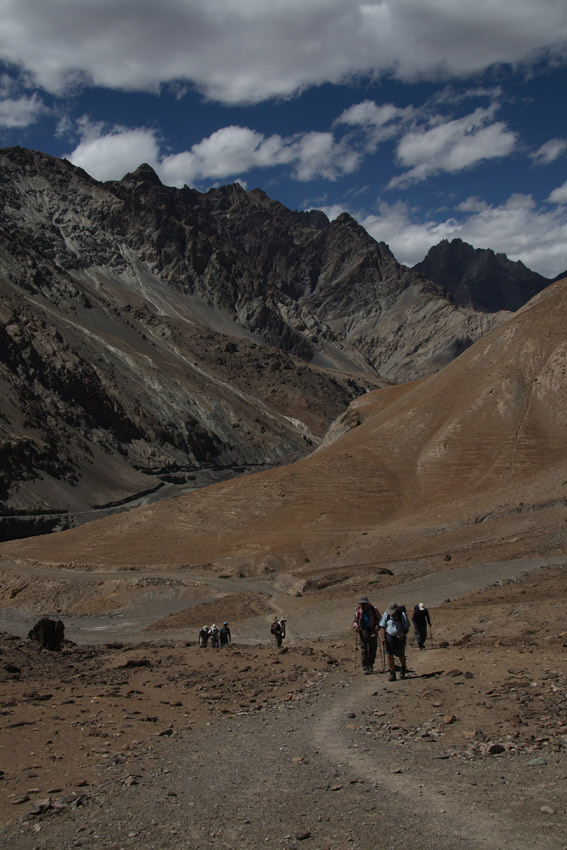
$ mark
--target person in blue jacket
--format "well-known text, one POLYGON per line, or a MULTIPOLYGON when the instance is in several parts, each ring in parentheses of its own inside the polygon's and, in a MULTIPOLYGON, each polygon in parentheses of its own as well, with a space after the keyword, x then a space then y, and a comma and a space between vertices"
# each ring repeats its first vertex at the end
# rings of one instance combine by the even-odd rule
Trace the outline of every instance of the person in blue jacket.
POLYGON ((359 606, 355 613, 353 624, 353 628, 359 635, 362 665, 365 674, 372 674, 377 650, 378 628, 380 617, 380 613, 378 609, 370 603, 368 597, 364 596, 359 601, 359 606))
POLYGON ((405 679, 407 674, 406 657, 406 638, 410 628, 410 622, 404 605, 400 606, 392 601, 383 614, 379 622, 379 627, 382 631, 382 638, 387 656, 390 681, 396 681, 396 671, 395 656, 400 660, 400 678, 405 679))

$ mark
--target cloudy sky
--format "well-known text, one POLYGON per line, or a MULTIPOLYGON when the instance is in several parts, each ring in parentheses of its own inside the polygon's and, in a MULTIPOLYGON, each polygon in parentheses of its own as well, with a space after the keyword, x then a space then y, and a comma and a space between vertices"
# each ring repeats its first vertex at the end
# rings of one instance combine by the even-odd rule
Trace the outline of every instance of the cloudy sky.
POLYGON ((119 179, 143 162, 151 164, 165 184, 206 189, 238 180, 247 189, 259 187, 291 209, 323 208, 331 218, 346 209, 376 238, 388 243, 398 260, 413 266, 441 239, 460 238, 476 246, 500 251, 550 278, 567 269, 567 0, 241 0, 0 0, 0 146, 21 145, 68 159, 99 180, 119 179))

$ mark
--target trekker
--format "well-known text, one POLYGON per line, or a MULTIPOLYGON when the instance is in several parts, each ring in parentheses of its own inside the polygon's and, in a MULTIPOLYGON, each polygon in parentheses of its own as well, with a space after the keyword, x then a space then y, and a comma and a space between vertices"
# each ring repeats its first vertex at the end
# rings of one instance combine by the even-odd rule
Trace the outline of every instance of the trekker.
POLYGON ((396 681, 396 674, 395 655, 400 661, 401 672, 400 677, 405 680, 407 674, 406 659, 406 636, 410 629, 410 623, 404 605, 400 606, 392 602, 381 617, 379 627, 382 631, 382 640, 385 646, 385 651, 387 655, 390 681, 396 681))
POLYGON ((225 621, 221 629, 219 634, 220 640, 220 644, 221 648, 228 645, 231 641, 231 634, 228 622, 225 621))
POLYGON ((415 605, 412 617, 416 642, 419 649, 423 650, 425 647, 425 643, 427 636, 427 627, 428 623, 431 633, 431 621, 428 609, 425 607, 424 603, 421 602, 415 605))
POLYGON ((211 627, 210 632, 211 647, 219 649, 219 629, 214 623, 211 627))
POLYGON ((275 637, 277 647, 281 647, 283 639, 285 638, 286 632, 286 618, 282 617, 273 621, 271 628, 271 632, 275 637))
POLYGON ((204 625, 199 632, 199 646, 206 649, 210 635, 209 629, 207 625, 204 625))
POLYGON ((359 600, 359 606, 355 613, 353 624, 353 628, 359 635, 361 654, 361 660, 364 674, 372 674, 376 657, 378 637, 378 626, 380 619, 380 611, 372 605, 367 597, 365 596, 359 600))

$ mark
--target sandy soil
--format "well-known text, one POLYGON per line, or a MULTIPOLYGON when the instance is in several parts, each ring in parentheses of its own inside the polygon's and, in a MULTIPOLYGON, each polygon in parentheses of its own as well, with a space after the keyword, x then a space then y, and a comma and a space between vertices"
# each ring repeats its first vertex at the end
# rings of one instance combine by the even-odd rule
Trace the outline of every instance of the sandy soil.
MULTIPOLYGON (((12 848, 203 848, 311 847, 316 848, 374 847, 407 848, 567 848, 567 614, 564 563, 518 571, 486 588, 467 593, 464 586, 447 601, 426 598, 433 619, 433 636, 424 652, 409 644, 410 679, 389 683, 379 660, 374 676, 362 676, 351 621, 356 599, 286 597, 259 585, 248 597, 219 582, 218 597, 198 604, 198 593, 186 609, 141 632, 138 620, 133 641, 120 642, 76 643, 55 654, 20 636, 1 633, 1 706, 0 845, 12 848), (197 647, 197 629, 202 623, 221 619, 230 608, 233 644, 221 652, 197 647), (268 626, 272 613, 285 602, 290 634, 282 651, 271 644, 268 626), (310 625, 300 622, 309 613, 310 625)), ((404 595, 396 584, 398 600, 414 605, 416 585, 408 584, 404 595)), ((377 594, 376 603, 395 591, 392 583, 377 594)))

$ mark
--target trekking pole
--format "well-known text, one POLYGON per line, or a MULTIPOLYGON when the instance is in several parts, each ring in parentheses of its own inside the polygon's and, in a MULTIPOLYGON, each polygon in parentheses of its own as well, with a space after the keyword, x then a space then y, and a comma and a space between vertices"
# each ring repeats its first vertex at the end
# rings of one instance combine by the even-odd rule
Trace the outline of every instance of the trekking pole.
POLYGON ((382 663, 382 673, 384 673, 386 668, 385 659, 385 644, 379 638, 380 650, 381 657, 382 663))

